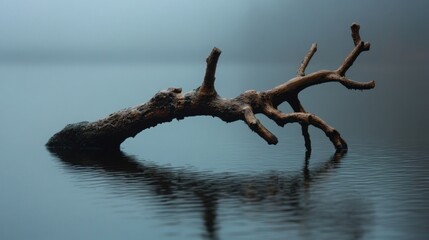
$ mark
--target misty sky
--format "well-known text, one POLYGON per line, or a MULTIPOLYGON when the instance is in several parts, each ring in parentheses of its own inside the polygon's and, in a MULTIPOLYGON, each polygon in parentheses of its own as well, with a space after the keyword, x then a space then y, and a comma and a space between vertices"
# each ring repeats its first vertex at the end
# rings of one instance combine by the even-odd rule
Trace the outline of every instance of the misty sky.
POLYGON ((334 59, 342 59, 352 44, 349 33, 349 26, 353 21, 361 24, 363 38, 371 41, 377 52, 366 58, 367 63, 396 63, 395 58, 401 57, 401 62, 427 64, 427 58, 429 34, 427 24, 429 20, 428 13, 429 1, 394 1, 390 0, 378 1, 262 1, 169 1, 159 0, 153 1, 131 0, 116 1, 94 0, 90 1, 78 0, 73 1, 59 0, 0 0, 0 61, 93 60, 110 60, 114 59, 127 60, 162 61, 201 61, 201 57, 207 55, 214 45, 223 50, 223 61, 231 60, 240 61, 299 61, 312 42, 317 42, 320 48, 318 59, 325 62, 334 59))

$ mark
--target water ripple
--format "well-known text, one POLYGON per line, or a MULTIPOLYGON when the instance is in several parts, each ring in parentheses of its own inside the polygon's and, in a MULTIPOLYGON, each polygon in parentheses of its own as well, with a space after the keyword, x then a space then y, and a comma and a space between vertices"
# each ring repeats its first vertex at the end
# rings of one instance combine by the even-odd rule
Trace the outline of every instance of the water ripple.
POLYGON ((423 153, 407 152, 402 149, 380 149, 365 145, 355 146, 353 153, 337 153, 325 159, 318 154, 310 159, 310 154, 304 157, 302 167, 296 171, 284 170, 273 170, 253 173, 239 172, 220 173, 208 171, 199 171, 192 168, 182 167, 160 166, 122 153, 108 154, 96 152, 73 153, 67 152, 55 152, 54 155, 60 160, 64 170, 78 177, 78 183, 86 188, 101 189, 107 199, 111 198, 129 200, 134 199, 128 210, 123 210, 124 206, 110 206, 120 208, 125 212, 144 208, 156 213, 154 215, 164 223, 160 225, 169 234, 177 228, 194 229, 190 226, 200 225, 198 232, 192 231, 188 234, 197 234, 209 239, 217 239, 227 235, 239 239, 259 239, 263 237, 286 235, 292 238, 315 239, 332 239, 332 237, 343 239, 404 238, 412 231, 416 237, 426 236, 426 218, 429 214, 427 200, 429 195, 428 184, 427 156, 423 153))

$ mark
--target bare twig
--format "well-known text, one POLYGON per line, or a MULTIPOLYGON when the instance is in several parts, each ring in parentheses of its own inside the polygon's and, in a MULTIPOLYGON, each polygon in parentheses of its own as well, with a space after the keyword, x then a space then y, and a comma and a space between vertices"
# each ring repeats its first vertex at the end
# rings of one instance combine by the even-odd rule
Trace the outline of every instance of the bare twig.
POLYGON ((305 56, 298 70, 298 76, 304 76, 305 74, 305 70, 311 59, 314 54, 317 50, 317 44, 315 43, 313 43, 310 48, 306 55, 305 56))

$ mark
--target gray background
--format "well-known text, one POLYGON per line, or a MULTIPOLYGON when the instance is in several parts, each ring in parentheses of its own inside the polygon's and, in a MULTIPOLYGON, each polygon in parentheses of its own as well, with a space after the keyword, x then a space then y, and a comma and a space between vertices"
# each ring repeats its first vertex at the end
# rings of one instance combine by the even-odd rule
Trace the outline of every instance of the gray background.
MULTIPOLYGON (((428 31, 429 1, 165 1, 0 0, 0 239, 285 239, 428 239, 428 126, 428 31), (248 89, 269 89, 296 75, 296 70, 312 42, 318 42, 318 50, 307 70, 336 69, 353 47, 349 26, 354 22, 360 23, 362 40, 371 41, 371 51, 362 53, 346 76, 358 81, 376 80, 376 88, 368 91, 351 91, 334 82, 308 88, 299 96, 307 111, 315 113, 337 129, 348 142, 350 150, 340 162, 329 161, 335 149, 320 130, 310 127, 313 149, 306 175, 304 156, 305 150, 299 124, 291 124, 281 128, 264 116, 257 116, 279 139, 279 145, 269 146, 242 122, 226 123, 210 117, 189 118, 148 129, 123 143, 121 148, 129 157, 108 162, 103 159, 77 158, 77 163, 70 163, 49 153, 44 146, 49 137, 69 123, 98 119, 120 109, 145 102, 158 91, 170 87, 182 87, 186 92, 199 86, 204 75, 205 59, 214 46, 223 50, 218 66, 216 85, 219 95, 233 97, 248 89), (264 195, 267 184, 279 191, 273 196, 264 195), (254 198, 246 194, 247 185, 258 190, 254 198), (188 185, 181 176, 197 184, 188 185), (121 166, 127 158, 131 165, 121 166)), ((288 105, 280 105, 285 112, 292 111, 288 105)))

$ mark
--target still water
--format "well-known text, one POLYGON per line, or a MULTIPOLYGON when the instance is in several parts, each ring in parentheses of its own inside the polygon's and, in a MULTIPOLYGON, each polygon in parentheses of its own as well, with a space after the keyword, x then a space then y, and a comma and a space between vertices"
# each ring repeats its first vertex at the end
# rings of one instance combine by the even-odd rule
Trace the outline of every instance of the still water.
MULTIPOLYGON (((51 135, 69 123, 87 120, 95 120, 117 110, 147 101, 157 91, 170 87, 183 87, 185 92, 197 87, 204 73, 204 63, 165 64, 123 63, 85 64, 81 63, 42 64, 21 63, 3 63, 0 67, 0 160, 0 239, 427 239, 429 235, 429 168, 428 131, 419 124, 425 116, 413 120, 399 115, 390 105, 400 104, 396 92, 405 91, 384 85, 384 77, 388 76, 389 69, 367 69, 356 78, 364 80, 377 79, 377 89, 366 92, 352 92, 334 84, 313 87, 301 95, 302 101, 309 111, 315 112, 340 131, 351 147, 347 153, 336 153, 325 136, 314 128, 309 129, 313 142, 313 152, 306 155, 299 126, 293 124, 282 129, 261 115, 260 119, 279 137, 280 143, 276 146, 269 146, 240 122, 227 124, 211 117, 194 117, 161 125, 143 132, 122 144, 122 153, 110 154, 99 152, 50 152, 43 146, 51 135)), ((218 92, 225 97, 232 97, 247 89, 263 90, 274 86, 295 73, 294 67, 278 64, 250 66, 226 63, 218 67, 217 84, 218 92)), ((290 111, 287 106, 282 106, 283 110, 290 111)))

